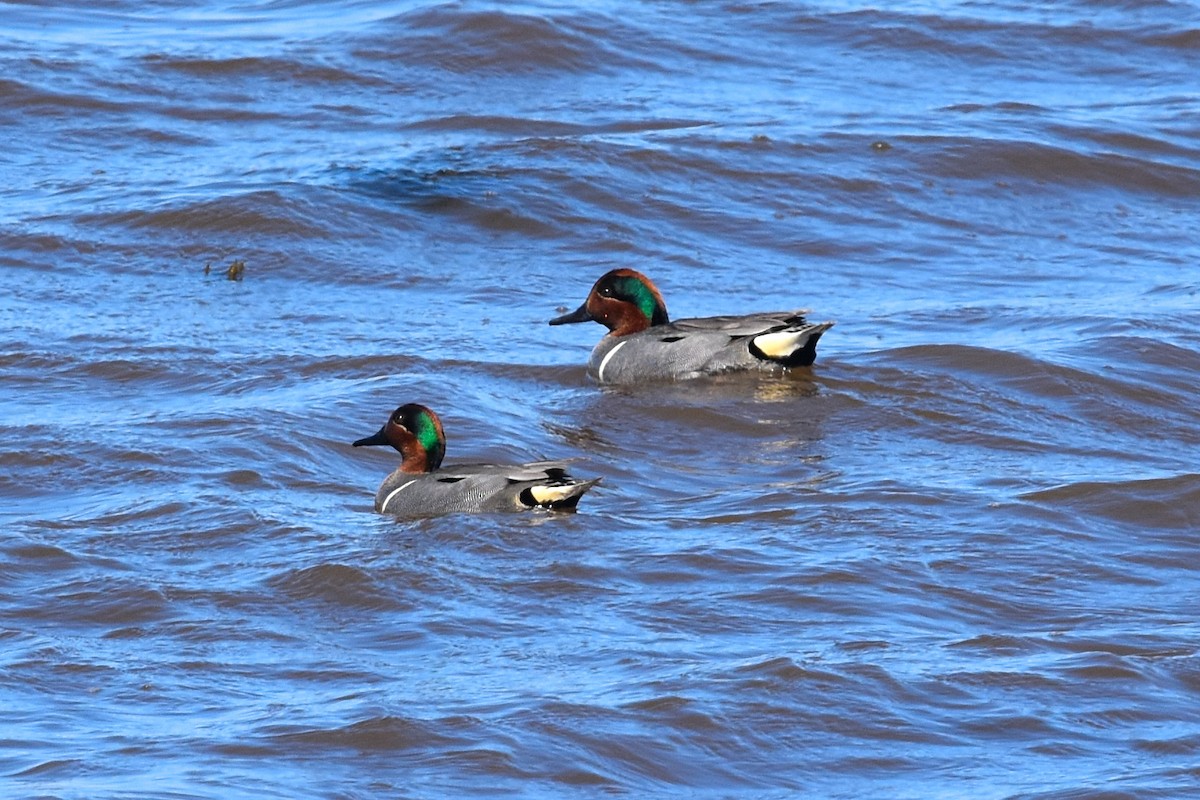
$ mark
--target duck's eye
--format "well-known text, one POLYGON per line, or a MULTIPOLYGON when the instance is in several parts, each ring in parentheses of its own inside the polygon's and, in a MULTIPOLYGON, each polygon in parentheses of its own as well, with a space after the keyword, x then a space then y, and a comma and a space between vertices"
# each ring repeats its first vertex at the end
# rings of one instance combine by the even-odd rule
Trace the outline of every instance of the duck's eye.
POLYGON ((600 289, 600 294, 607 297, 611 297, 613 294, 613 290, 610 286, 605 286, 600 289))

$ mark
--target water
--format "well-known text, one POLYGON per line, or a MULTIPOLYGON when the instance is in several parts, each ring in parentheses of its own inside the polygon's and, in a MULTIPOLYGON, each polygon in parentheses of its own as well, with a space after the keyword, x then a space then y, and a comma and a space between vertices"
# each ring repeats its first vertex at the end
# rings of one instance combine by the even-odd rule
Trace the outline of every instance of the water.
POLYGON ((0 488, 1 796, 19 798, 288 798, 564 796, 998 798, 1186 798, 1200 793, 1200 570, 1198 219, 1200 212, 1200 5, 1178 2, 809 4, 267 3, 0 5, 0 264, 0 488), (612 390, 589 384, 583 366, 600 326, 546 327, 612 266, 635 266, 656 280, 674 317, 804 306, 836 321, 811 372, 612 390), (349 447, 409 400, 436 408, 448 428, 448 462, 578 457, 573 472, 605 479, 573 515, 462 516, 403 523, 373 515, 370 503, 395 454, 349 447))

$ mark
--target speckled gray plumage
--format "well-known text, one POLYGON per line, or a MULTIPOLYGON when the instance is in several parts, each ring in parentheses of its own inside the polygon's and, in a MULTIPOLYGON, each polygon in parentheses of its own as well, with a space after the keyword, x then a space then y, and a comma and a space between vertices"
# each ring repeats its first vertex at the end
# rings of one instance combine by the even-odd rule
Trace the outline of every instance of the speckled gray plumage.
MULTIPOLYGON (((596 345, 589 359, 588 374, 601 383, 616 384, 655 380, 685 379, 735 370, 776 370, 789 364, 756 355, 750 345, 757 335, 782 331, 795 331, 799 334, 798 350, 807 349, 814 357, 816 340, 832 326, 833 322, 807 323, 800 312, 771 312, 741 316, 727 316, 687 319, 651 327, 639 332, 619 337, 607 335, 596 345)), ((804 353, 797 353, 798 363, 805 363, 804 353)))
POLYGON ((542 486, 572 487, 565 500, 549 507, 556 508, 573 508, 583 494, 600 480, 578 480, 567 475, 562 462, 538 462, 529 464, 508 466, 473 464, 445 466, 430 473, 409 473, 396 470, 387 477, 378 490, 375 501, 376 511, 399 517, 435 516, 440 514, 522 510, 537 504, 529 502, 527 490, 542 486))

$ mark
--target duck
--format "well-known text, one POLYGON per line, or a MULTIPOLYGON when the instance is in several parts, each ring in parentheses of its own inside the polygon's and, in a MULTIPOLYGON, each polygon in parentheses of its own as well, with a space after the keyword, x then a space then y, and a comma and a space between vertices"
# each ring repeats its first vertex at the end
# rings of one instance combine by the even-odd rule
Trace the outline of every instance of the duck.
POLYGON ((734 371, 771 370, 810 366, 815 360, 817 342, 835 322, 809 323, 804 316, 807 311, 769 312, 735 316, 718 316, 670 321, 662 294, 648 277, 632 269, 622 268, 609 271, 596 281, 583 304, 577 310, 549 320, 550 326, 596 321, 609 329, 592 351, 588 364, 588 375, 601 384, 626 384, 658 380, 682 380, 734 371))
POLYGON ((599 482, 600 478, 581 480, 569 476, 563 462, 544 461, 518 465, 467 464, 442 467, 445 450, 445 435, 441 421, 435 412, 422 404, 408 403, 397 408, 377 433, 353 442, 354 447, 389 445, 401 453, 402 463, 380 484, 373 506, 377 512, 400 517, 426 517, 454 513, 508 511, 541 508, 557 511, 574 511, 582 495, 599 482))

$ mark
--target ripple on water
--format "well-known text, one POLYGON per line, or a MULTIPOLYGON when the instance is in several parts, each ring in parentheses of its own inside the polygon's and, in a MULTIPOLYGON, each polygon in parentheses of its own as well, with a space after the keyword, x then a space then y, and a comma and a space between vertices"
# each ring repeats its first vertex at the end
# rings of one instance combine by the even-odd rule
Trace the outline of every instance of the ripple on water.
POLYGON ((267 584, 291 599, 302 601, 321 601, 343 606, 375 610, 403 610, 412 608, 412 604, 397 596, 395 587, 380 584, 371 573, 350 565, 340 564, 322 564, 314 566, 291 570, 268 579, 267 584))
POLYGON ((1116 481, 1084 481, 1027 493, 1025 499, 1055 507, 1066 507, 1087 515, 1137 527, 1147 527, 1173 529, 1190 533, 1200 530, 1200 474, 1186 474, 1168 478, 1116 481))

